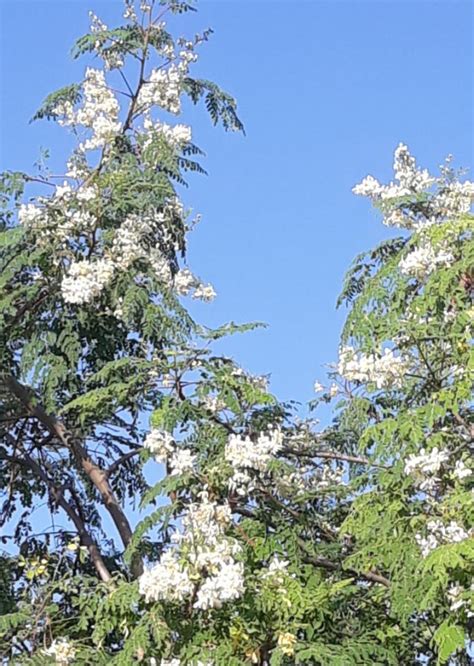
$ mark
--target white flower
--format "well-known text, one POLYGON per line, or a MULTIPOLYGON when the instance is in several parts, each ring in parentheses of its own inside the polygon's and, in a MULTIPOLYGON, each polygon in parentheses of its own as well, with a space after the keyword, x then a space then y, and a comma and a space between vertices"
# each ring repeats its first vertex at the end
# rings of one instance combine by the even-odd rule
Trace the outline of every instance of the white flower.
POLYGON ((155 248, 149 252, 148 257, 151 266, 158 280, 168 286, 170 286, 172 281, 172 275, 170 265, 168 259, 163 255, 159 249, 155 248))
POLYGON ((278 556, 273 556, 266 571, 262 575, 263 578, 269 580, 277 585, 282 585, 288 573, 287 569, 289 564, 289 560, 280 560, 278 556))
POLYGON ((121 124, 118 118, 120 106, 112 91, 108 88, 103 71, 87 67, 83 87, 83 105, 76 111, 70 102, 59 103, 54 110, 57 115, 62 117, 58 121, 61 126, 74 126, 81 125, 92 131, 92 135, 80 146, 80 150, 92 150, 103 147, 112 141, 121 129, 121 124))
POLYGON ((317 380, 314 384, 314 392, 317 393, 324 391, 324 386, 318 381, 317 380))
POLYGON ((225 401, 224 401, 217 396, 207 395, 202 398, 202 402, 206 409, 215 414, 225 409, 226 405, 225 401))
POLYGON ((64 638, 54 640, 49 648, 44 650, 44 654, 55 658, 56 665, 67 666, 74 660, 76 654, 76 650, 68 640, 64 638))
POLYGON ((184 296, 188 294, 192 288, 196 286, 196 279, 194 275, 187 269, 179 270, 174 279, 174 286, 175 290, 179 295, 184 296))
POLYGON ((155 459, 160 463, 164 463, 174 451, 176 446, 173 438, 171 434, 163 430, 154 427, 147 436, 144 442, 144 447, 148 449, 151 453, 155 455, 155 459))
POLYGON ((63 297, 66 302, 77 304, 88 303, 98 296, 111 280, 114 274, 114 266, 109 259, 101 259, 96 261, 92 261, 82 260, 71 264, 67 274, 63 279, 61 285, 61 289, 63 297))
POLYGON ((316 476, 317 482, 317 486, 322 489, 331 487, 337 485, 343 484, 343 480, 344 470, 340 467, 334 467, 329 463, 322 466, 322 468, 318 472, 316 476))
POLYGON ((126 0, 126 5, 125 9, 123 13, 123 18, 133 21, 137 21, 137 17, 133 4, 133 0, 126 0))
POLYGON ((454 255, 447 250, 442 248, 437 251, 426 241, 422 246, 415 249, 410 252, 400 261, 399 266, 401 273, 410 277, 415 277, 419 279, 429 275, 440 266, 448 266, 452 264, 455 259, 454 255))
POLYGON ((210 501, 207 492, 203 491, 199 496, 199 501, 189 505, 181 520, 182 531, 173 535, 174 548, 165 552, 159 562, 145 572, 140 578, 139 589, 147 601, 181 601, 196 594, 195 607, 201 610, 219 608, 225 603, 239 597, 244 589, 244 565, 235 561, 234 557, 242 551, 237 541, 225 535, 225 530, 231 521, 232 515, 228 504, 219 505, 210 501))
POLYGON ((447 596, 450 602, 450 610, 453 612, 466 605, 466 600, 461 598, 462 594, 466 591, 463 586, 454 584, 450 586, 447 592, 447 596))
POLYGON ((383 221, 385 225, 413 229, 457 217, 470 211, 474 197, 474 183, 468 182, 461 183, 453 178, 454 172, 447 166, 441 168, 441 177, 435 178, 425 169, 419 169, 416 165, 416 160, 410 153, 406 145, 400 143, 394 153, 394 169, 395 181, 383 186, 373 176, 368 176, 352 189, 355 194, 368 197, 383 213, 383 221))
POLYGON ((163 69, 154 69, 151 71, 147 81, 141 87, 137 101, 137 108, 144 110, 148 110, 151 106, 156 105, 173 114, 178 114, 181 109, 181 103, 180 98, 182 87, 183 73, 177 65, 173 63, 167 68, 163 69))
POLYGON ((333 383, 330 388, 329 393, 329 394, 331 398, 335 397, 338 393, 339 391, 339 387, 336 385, 338 384, 333 383))
POLYGON ((423 474, 434 474, 439 471, 443 463, 449 459, 449 453, 446 451, 440 451, 437 447, 435 447, 427 453, 424 448, 421 449, 419 455, 411 455, 406 459, 405 470, 405 474, 410 474, 418 469, 423 474))
POLYGON ((397 388, 401 386, 405 375, 408 370, 408 364, 407 360, 400 356, 396 356, 391 349, 385 349, 382 355, 358 353, 350 346, 346 346, 341 348, 339 356, 339 360, 337 368, 339 374, 349 381, 356 381, 362 383, 374 383, 377 389, 388 388, 392 387, 397 388))
POLYGON ((190 579, 188 569, 180 562, 178 553, 175 551, 166 551, 161 557, 159 562, 151 567, 146 569, 139 579, 139 590, 147 602, 152 601, 164 600, 171 601, 180 601, 190 595, 191 595, 194 589, 194 584, 190 579))
POLYGON ((144 120, 144 128, 145 132, 144 139, 144 148, 146 148, 152 144, 155 137, 163 137, 167 143, 174 148, 178 148, 191 141, 192 137, 192 132, 189 126, 182 124, 178 124, 174 126, 169 125, 160 121, 153 122, 151 118, 147 115, 144 120))
POLYGON ((143 242, 144 237, 151 232, 151 227, 148 221, 143 219, 136 215, 129 215, 116 231, 112 247, 112 253, 115 263, 122 269, 127 269, 135 260, 147 257, 147 249, 143 242))
POLYGON ((352 192, 357 195, 370 197, 375 198, 380 195, 380 193, 383 187, 375 178, 369 175, 358 184, 353 187, 352 192))
POLYGON ((455 466, 455 470, 454 468, 453 474, 457 479, 461 480, 468 477, 472 475, 472 470, 466 466, 462 460, 457 460, 455 466))
POLYGON ((216 297, 216 293, 214 289, 211 284, 199 284, 196 288, 194 292, 192 298, 202 300, 208 302, 212 301, 216 297))
POLYGON ((170 460, 171 475, 182 475, 193 470, 196 460, 196 456, 188 449, 178 449, 172 456, 170 460))
POLYGON ((225 459, 232 465, 234 472, 229 482, 230 489, 237 491, 239 495, 252 484, 252 477, 249 473, 249 470, 263 473, 267 472, 269 465, 272 460, 281 449, 283 444, 283 438, 281 433, 277 428, 260 434, 255 442, 248 437, 243 438, 239 435, 231 434, 225 448, 225 459))
POLYGON ((435 447, 427 453, 423 447, 420 451, 418 455, 411 455, 407 457, 404 468, 405 474, 412 476, 415 484, 423 491, 433 491, 440 482, 440 480, 437 475, 443 465, 449 458, 449 451, 441 451, 435 447))
POLYGON ((427 535, 425 536, 418 534, 415 537, 422 552, 422 556, 425 557, 433 550, 444 544, 458 543, 463 541, 469 537, 469 533, 464 530, 465 529, 456 522, 451 520, 446 526, 439 519, 434 519, 427 522, 427 535))
POLYGON ((38 222, 42 221, 45 211, 41 208, 33 204, 23 204, 19 207, 18 214, 19 222, 25 226, 33 226, 38 222))
POLYGON ((244 590, 244 567, 242 563, 232 561, 222 563, 218 569, 217 573, 205 579, 198 590, 197 597, 194 607, 203 610, 207 610, 211 608, 221 608, 224 603, 239 598, 242 594, 244 590))

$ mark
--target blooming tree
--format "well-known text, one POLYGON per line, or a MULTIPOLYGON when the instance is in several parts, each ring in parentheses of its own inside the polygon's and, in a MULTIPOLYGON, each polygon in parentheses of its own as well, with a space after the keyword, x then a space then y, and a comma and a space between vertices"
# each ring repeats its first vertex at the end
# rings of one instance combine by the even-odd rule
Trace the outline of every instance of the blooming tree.
POLYGON ((395 182, 385 186, 369 176, 353 189, 379 207, 386 225, 402 228, 402 235, 357 258, 346 279, 340 301, 349 307, 338 360, 315 386, 317 394, 304 418, 269 393, 265 377, 253 377, 230 358, 213 353, 212 340, 253 327, 230 324, 211 331, 189 317, 183 296, 212 301, 216 292, 186 266, 186 242, 195 220, 178 196, 187 171, 202 171, 190 128, 171 119, 181 114, 184 95, 196 102, 203 98, 213 121, 230 130, 242 130, 234 100, 210 81, 192 78, 192 66, 209 31, 190 39, 172 37, 165 23, 166 15, 191 10, 187 2, 125 2, 124 25, 111 30, 91 13, 91 32, 77 41, 75 55, 94 55, 102 65, 86 67, 83 82, 50 94, 35 117, 52 119, 73 133, 77 143, 63 175, 54 175, 42 164, 35 175, 8 172, 2 175, 0 441, 2 504, 0 519, 7 530, 2 537, 0 643, 2 658, 16 664, 134 664, 165 665, 310 664, 327 665, 445 663, 470 664, 469 641, 474 610, 472 521, 473 517, 470 323, 474 254, 470 211, 474 185, 460 179, 448 162, 436 178, 418 167, 404 144, 395 151, 395 182), (311 416, 321 402, 334 402, 334 423, 322 430, 311 416), (51 518, 40 527, 30 514, 43 501, 51 518), (27 200, 25 186, 35 187, 27 200))

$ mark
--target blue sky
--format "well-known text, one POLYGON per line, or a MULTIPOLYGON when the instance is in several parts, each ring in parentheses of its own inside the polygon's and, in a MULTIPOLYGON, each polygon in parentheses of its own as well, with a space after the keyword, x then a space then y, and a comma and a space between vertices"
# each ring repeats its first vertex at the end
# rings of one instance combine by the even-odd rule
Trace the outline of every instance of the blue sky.
MULTIPOLYGON (((345 269, 354 256, 390 234, 364 199, 353 196, 350 188, 369 172, 385 181, 391 177, 392 153, 399 141, 405 141, 422 164, 434 169, 449 152, 454 154, 458 165, 472 167, 472 6, 470 2, 421 0, 325 2, 219 0, 198 2, 199 12, 180 19, 181 31, 192 33, 212 25, 216 33, 202 51, 195 73, 217 81, 236 96, 248 136, 231 135, 212 127, 203 109, 190 115, 196 141, 207 153, 204 165, 210 176, 192 178, 184 201, 204 215, 190 242, 190 268, 214 284, 220 297, 211 305, 190 304, 195 315, 210 326, 228 321, 266 321, 270 328, 223 342, 220 348, 256 373, 272 373, 272 390, 283 399, 311 399, 313 381, 324 377, 323 365, 335 359, 343 314, 334 310, 345 269)), ((64 130, 43 122, 28 125, 29 119, 48 92, 81 78, 86 62, 73 62, 67 56, 73 40, 88 29, 87 9, 92 9, 111 26, 121 19, 121 0, 0 0, 2 99, 1 103, 0 168, 29 170, 42 145, 52 147, 52 165, 61 165, 71 144, 64 130)))

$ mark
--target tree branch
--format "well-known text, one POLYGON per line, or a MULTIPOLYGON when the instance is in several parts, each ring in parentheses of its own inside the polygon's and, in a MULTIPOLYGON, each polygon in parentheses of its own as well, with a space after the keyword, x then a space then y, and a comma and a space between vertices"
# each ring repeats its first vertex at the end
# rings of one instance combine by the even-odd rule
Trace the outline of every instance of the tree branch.
POLYGON ((87 548, 95 568, 100 578, 105 582, 110 581, 112 577, 105 564, 99 549, 93 538, 87 530, 86 525, 70 504, 65 498, 61 489, 57 487, 40 466, 28 453, 22 450, 23 458, 8 456, 0 453, 1 457, 13 463, 28 466, 36 476, 40 478, 47 486, 51 495, 57 503, 64 511, 74 525, 80 538, 81 544, 87 548))
MULTIPOLYGON (((119 533, 125 548, 131 543, 132 531, 130 524, 109 483, 107 472, 95 464, 78 438, 68 431, 62 422, 54 415, 48 414, 31 388, 23 386, 13 375, 3 376, 1 380, 6 388, 24 405, 29 414, 36 417, 50 433, 54 436, 67 448, 71 450, 78 463, 100 494, 104 505, 111 517, 119 533)), ((133 577, 138 577, 144 571, 141 559, 136 558, 131 565, 133 577)))

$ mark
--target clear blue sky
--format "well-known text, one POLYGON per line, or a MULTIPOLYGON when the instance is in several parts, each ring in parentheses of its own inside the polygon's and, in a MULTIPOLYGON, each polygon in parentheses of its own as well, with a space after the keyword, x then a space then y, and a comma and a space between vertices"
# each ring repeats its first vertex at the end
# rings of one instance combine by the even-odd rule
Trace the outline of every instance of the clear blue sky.
MULTIPOLYGON (((321 366, 335 358, 343 315, 334 308, 345 270, 354 255, 388 235, 365 200, 352 196, 351 187, 369 172, 383 180, 391 177, 392 153, 399 141, 405 141, 423 164, 434 169, 448 152, 454 154, 458 165, 473 167, 472 120, 472 2, 407 0, 389 1, 222 1, 200 1, 198 14, 182 18, 183 30, 191 33, 212 25, 216 34, 202 50, 196 73, 217 81, 237 97, 248 136, 227 135, 211 126, 204 111, 192 115, 195 140, 208 154, 204 164, 210 176, 193 178, 184 200, 204 217, 190 242, 190 268, 214 284, 220 297, 210 306, 192 304, 193 313, 210 326, 231 319, 239 321, 260 320, 268 323, 270 328, 222 343, 221 348, 256 373, 272 372, 272 387, 277 396, 305 401, 312 397, 312 381, 325 375, 321 366)), ((61 164, 70 145, 65 131, 44 122, 28 125, 28 120, 48 92, 81 78, 86 61, 72 62, 67 56, 73 40, 88 29, 87 9, 92 9, 110 26, 121 18, 122 0, 1 0, 1 109, 0 168, 29 170, 42 146, 52 146, 53 164, 61 164)))

